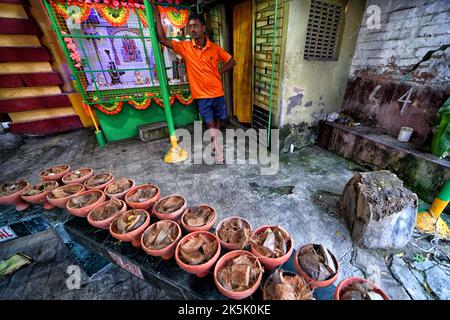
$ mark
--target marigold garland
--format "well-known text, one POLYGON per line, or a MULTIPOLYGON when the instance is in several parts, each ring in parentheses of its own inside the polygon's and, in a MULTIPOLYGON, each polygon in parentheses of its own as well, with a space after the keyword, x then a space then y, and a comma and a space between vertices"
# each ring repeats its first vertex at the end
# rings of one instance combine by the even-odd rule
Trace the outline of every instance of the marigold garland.
POLYGON ((81 14, 76 14, 75 13, 74 18, 77 23, 81 23, 87 20, 90 14, 91 10, 91 6, 89 5, 80 5, 81 9, 81 14))
MULTIPOLYGON (((108 115, 113 115, 117 114, 122 110, 123 102, 124 101, 116 101, 118 102, 114 102, 111 106, 107 106, 103 104, 96 104, 95 107, 102 112, 108 115)), ((98 100, 98 97, 93 97, 93 100, 96 101, 98 100)))
POLYGON ((172 25, 173 26, 179 29, 181 29, 187 26, 189 16, 189 12, 188 9, 178 9, 174 7, 168 7, 158 6, 159 11, 169 20, 172 25))
POLYGON ((148 25, 146 14, 144 9, 135 9, 136 13, 142 24, 145 29, 146 27, 147 29, 148 25))
POLYGON ((186 105, 190 105, 193 101, 193 99, 191 94, 188 90, 188 92, 177 93, 175 96, 181 104, 186 105))
MULTIPOLYGON (((162 98, 155 97, 153 100, 154 100, 156 104, 157 104, 161 107, 164 108, 164 103, 162 98)), ((170 101, 170 106, 172 106, 174 102, 176 97, 175 96, 175 95, 171 97, 169 103, 170 101)))
POLYGON ((69 18, 69 16, 66 5, 64 3, 56 2, 50 0, 49 2, 52 7, 56 13, 58 13, 62 18, 67 19, 69 18))
POLYGON ((135 98, 134 100, 130 99, 126 101, 136 109, 140 110, 144 110, 148 108, 151 105, 152 97, 155 95, 151 93, 146 93, 145 96, 147 97, 140 102, 138 102, 135 98))
MULTIPOLYGON (((109 106, 102 104, 95 104, 95 107, 100 111, 108 115, 114 115, 119 113, 122 109, 124 101, 126 102, 136 109, 139 110, 144 110, 150 107, 152 100, 160 107, 164 108, 164 104, 163 99, 159 96, 157 96, 153 93, 145 93, 145 98, 134 98, 131 96, 127 96, 115 97, 118 99, 123 99, 123 101, 119 101, 109 106)), ((192 95, 189 91, 187 91, 176 93, 170 97, 170 105, 171 107, 174 103, 176 99, 182 104, 186 106, 191 104, 193 101, 192 95)), ((85 109, 86 113, 88 113, 87 106, 82 105, 85 109)), ((93 100, 97 101, 99 97, 94 97, 93 100)))
POLYGON ((103 19, 113 26, 118 27, 122 26, 127 23, 131 10, 127 8, 121 7, 116 8, 112 7, 102 4, 96 4, 95 7, 98 13, 101 15, 103 19))

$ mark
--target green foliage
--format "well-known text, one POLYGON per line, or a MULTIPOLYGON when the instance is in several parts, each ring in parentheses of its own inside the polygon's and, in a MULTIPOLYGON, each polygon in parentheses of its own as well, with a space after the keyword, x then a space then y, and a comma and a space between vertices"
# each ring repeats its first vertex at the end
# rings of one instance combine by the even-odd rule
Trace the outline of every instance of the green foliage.
POLYGON ((432 150, 433 154, 437 156, 442 158, 447 156, 450 148, 450 96, 439 110, 437 114, 438 119, 439 123, 439 126, 435 133, 433 137, 432 146, 432 150))

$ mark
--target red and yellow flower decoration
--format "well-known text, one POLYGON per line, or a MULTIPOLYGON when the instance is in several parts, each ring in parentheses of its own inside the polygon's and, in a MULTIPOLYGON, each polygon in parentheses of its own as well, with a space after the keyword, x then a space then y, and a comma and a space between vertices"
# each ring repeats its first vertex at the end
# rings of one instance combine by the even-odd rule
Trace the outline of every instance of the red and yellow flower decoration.
MULTIPOLYGON (((122 108, 124 101, 119 101, 115 102, 111 105, 108 106, 103 104, 95 104, 95 107, 102 112, 108 115, 115 115, 119 113, 122 109, 122 108)), ((96 101, 98 100, 98 97, 93 97, 93 100, 96 101)))
POLYGON ((129 99, 132 97, 125 97, 123 98, 127 98, 127 102, 135 108, 135 109, 140 110, 144 110, 148 108, 151 104, 152 98, 154 95, 153 93, 145 93, 145 97, 140 101, 139 101, 136 99, 129 99))
POLYGON ((101 4, 97 4, 95 7, 97 11, 102 17, 103 19, 113 26, 118 27, 125 25, 127 23, 131 10, 127 8, 123 7, 112 7, 107 5, 101 4))
POLYGON ((189 16, 189 12, 188 9, 178 9, 174 7, 170 7, 158 6, 158 8, 162 15, 163 15, 170 21, 171 25, 179 29, 181 29, 187 26, 189 16))

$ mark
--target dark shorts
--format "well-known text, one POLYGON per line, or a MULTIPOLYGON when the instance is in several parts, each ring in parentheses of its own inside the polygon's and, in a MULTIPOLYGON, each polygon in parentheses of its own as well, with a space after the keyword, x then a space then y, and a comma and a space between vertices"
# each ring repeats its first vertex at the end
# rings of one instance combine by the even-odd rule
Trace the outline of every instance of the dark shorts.
POLYGON ((212 98, 196 99, 196 101, 200 115, 206 123, 210 123, 216 120, 224 120, 227 118, 226 107, 224 96, 220 96, 222 97, 212 98))

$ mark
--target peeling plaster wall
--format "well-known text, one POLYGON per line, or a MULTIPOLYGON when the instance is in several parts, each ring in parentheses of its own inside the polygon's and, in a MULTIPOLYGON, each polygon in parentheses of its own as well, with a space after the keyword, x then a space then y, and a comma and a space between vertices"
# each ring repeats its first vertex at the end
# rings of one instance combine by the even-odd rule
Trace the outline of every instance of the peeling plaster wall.
POLYGON ((328 113, 339 110, 343 99, 357 38, 358 27, 362 20, 365 7, 365 1, 350 1, 349 9, 346 15, 343 35, 338 60, 334 61, 308 61, 304 59, 304 52, 310 7, 310 0, 293 0, 290 2, 284 68, 284 76, 282 80, 282 91, 281 95, 279 121, 281 130, 280 134, 282 151, 286 151, 291 143, 300 148, 315 142, 318 121, 324 118, 328 113))
POLYGON ((358 37, 357 46, 350 73, 350 80, 347 87, 342 111, 365 125, 383 128, 391 137, 397 137, 402 126, 412 127, 414 131, 411 141, 417 148, 423 147, 432 136, 432 126, 437 111, 447 98, 450 88, 450 48, 443 52, 434 53, 431 60, 422 64, 405 83, 400 83, 400 79, 429 51, 450 43, 450 0, 399 0, 395 1, 377 0, 368 0, 366 13, 358 37), (374 28, 370 21, 370 8, 378 5, 381 15, 379 28, 374 28))

